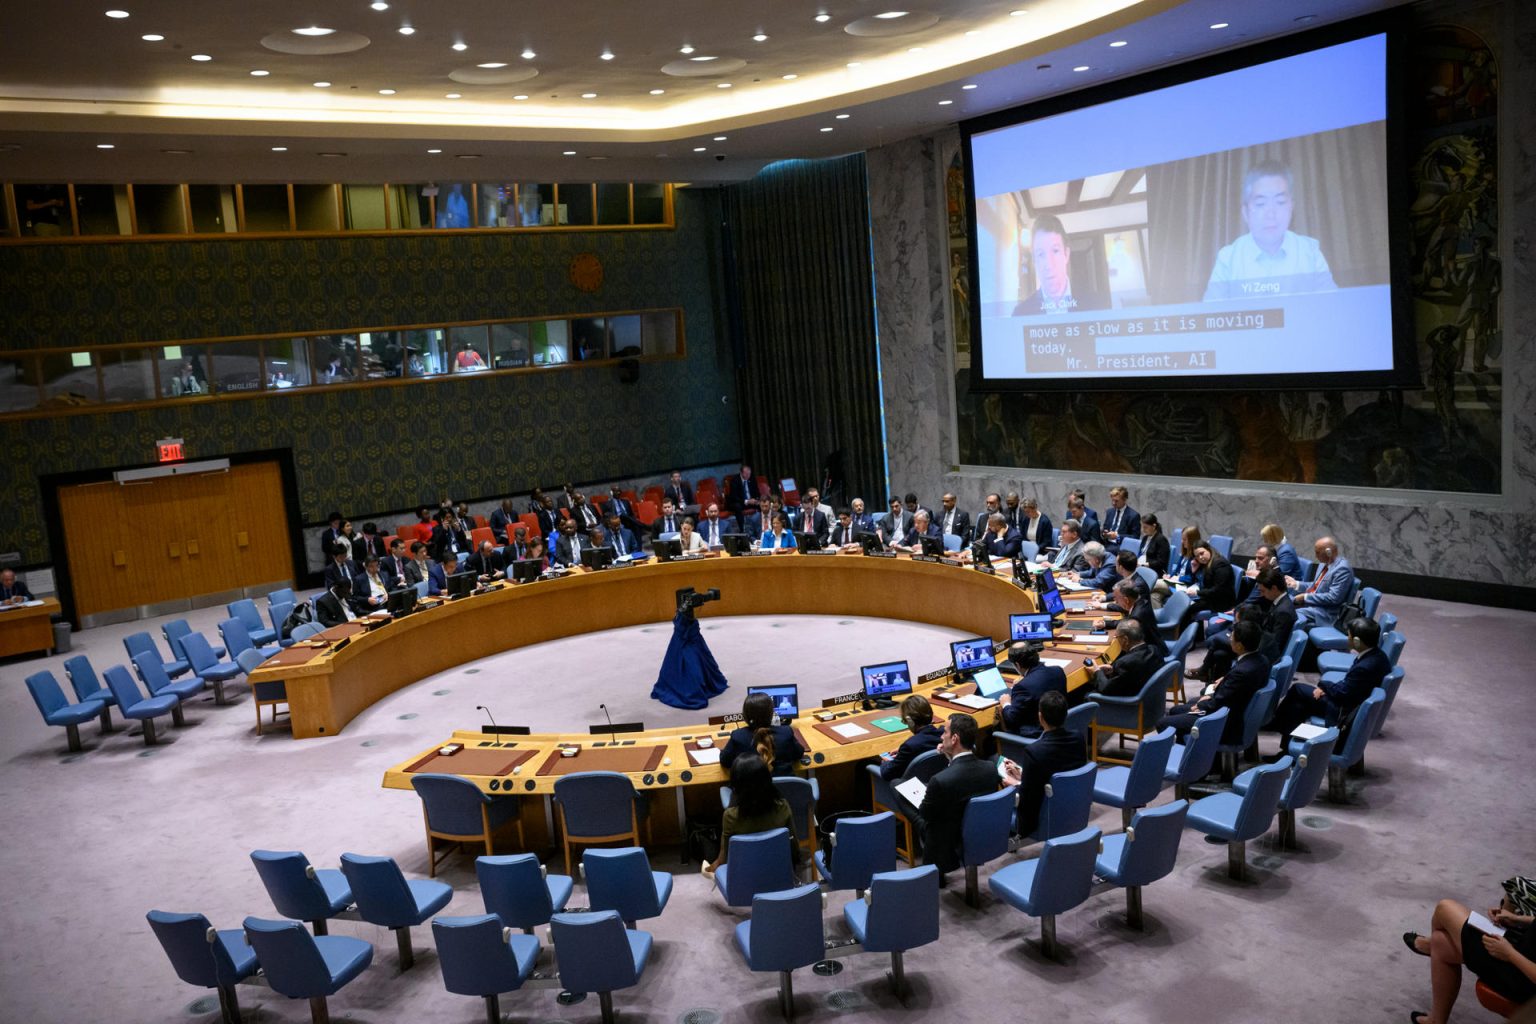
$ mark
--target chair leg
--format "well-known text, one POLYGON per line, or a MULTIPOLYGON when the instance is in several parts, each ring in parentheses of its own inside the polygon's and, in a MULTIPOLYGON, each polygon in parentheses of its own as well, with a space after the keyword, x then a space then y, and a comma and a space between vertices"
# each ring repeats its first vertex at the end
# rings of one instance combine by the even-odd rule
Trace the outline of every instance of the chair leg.
POLYGON ((500 1024, 499 994, 491 994, 484 997, 486 1006, 487 1016, 487 1024, 500 1024))
POLYGON ((410 930, 408 925, 393 929, 396 935, 400 967, 401 972, 408 970, 414 965, 414 954, 410 930))
POLYGON ((71 723, 66 726, 67 746, 68 752, 81 752, 83 748, 80 737, 78 725, 71 723))
POLYGON ((1123 828, 1129 828, 1134 817, 1136 809, 1129 806, 1124 806, 1121 808, 1122 824, 1123 828))
POLYGON ((105 705, 100 713, 100 733, 103 735, 116 732, 117 731, 112 724, 110 716, 110 708, 105 705))
POLYGON ((230 703, 226 696, 224 687, 226 682, 221 679, 214 681, 215 699, 216 705, 224 706, 230 703))
POLYGON ((328 934, 328 925, 327 920, 323 918, 308 922, 311 925, 314 936, 324 936, 328 934))
POLYGON ((894 992, 899 1001, 905 1002, 909 989, 905 978, 904 965, 904 955, 902 951, 892 951, 891 956, 892 967, 891 976, 894 992))
POLYGON ((326 997, 311 997, 310 1002, 312 1024, 330 1024, 327 1001, 326 997))
POLYGON ((793 1002, 793 992, 792 973, 788 971, 780 971, 780 1007, 782 1015, 786 1020, 792 1020, 794 1015, 793 1002))
POLYGON ((1343 803, 1346 799, 1345 773, 1331 764, 1328 770, 1328 800, 1333 803, 1343 803))
POLYGON ((261 713, 263 704, 259 701, 255 701, 256 723, 256 733, 259 738, 262 734, 262 717, 261 713))
POLYGON ((599 997, 602 1019, 605 1024, 613 1024, 614 1016, 612 997, 612 992, 600 992, 599 997))
POLYGON ((1055 959, 1058 951, 1058 946, 1056 938, 1056 920, 1055 915, 1046 915, 1041 918, 1041 952, 1047 959, 1055 959))
POLYGON ((1281 809, 1279 816, 1278 846, 1282 849, 1291 850, 1297 849, 1296 838, 1296 814, 1295 810, 1281 809))
POLYGON ((172 708, 171 712, 173 724, 178 727, 182 727, 186 725, 182 705, 179 703, 172 708))
POLYGON ((967 905, 973 908, 979 907, 978 867, 974 865, 965 865, 966 886, 965 901, 967 905))
POLYGON ((1246 843, 1242 841, 1230 841, 1228 845, 1229 860, 1228 869, 1229 877, 1238 881, 1243 881, 1246 876, 1246 843))
POLYGON ((143 734, 146 746, 152 746, 157 744, 156 733, 154 723, 152 718, 145 718, 143 721, 143 734))
POLYGON ((1144 920, 1142 906, 1142 895, 1140 886, 1126 886, 1127 921, 1130 927, 1139 931, 1144 930, 1144 920))
POLYGON ((219 986, 217 990, 219 996, 222 1024, 240 1024, 240 1011, 235 986, 219 986))

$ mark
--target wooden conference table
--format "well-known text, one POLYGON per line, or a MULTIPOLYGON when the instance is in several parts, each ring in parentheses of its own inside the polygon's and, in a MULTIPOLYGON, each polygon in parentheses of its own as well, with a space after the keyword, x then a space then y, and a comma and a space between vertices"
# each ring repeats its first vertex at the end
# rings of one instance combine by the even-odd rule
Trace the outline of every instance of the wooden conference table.
POLYGON ((0 657, 39 651, 53 652, 54 636, 51 617, 62 612, 59 600, 50 597, 33 604, 6 607, 0 611, 0 657))

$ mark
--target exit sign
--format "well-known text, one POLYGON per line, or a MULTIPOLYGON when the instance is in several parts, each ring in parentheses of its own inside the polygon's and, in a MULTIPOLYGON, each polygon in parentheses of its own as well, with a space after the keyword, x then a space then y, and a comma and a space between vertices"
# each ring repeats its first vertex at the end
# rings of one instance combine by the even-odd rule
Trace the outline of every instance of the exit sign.
POLYGON ((157 441, 157 462, 164 463, 181 461, 185 458, 182 438, 165 438, 157 441))

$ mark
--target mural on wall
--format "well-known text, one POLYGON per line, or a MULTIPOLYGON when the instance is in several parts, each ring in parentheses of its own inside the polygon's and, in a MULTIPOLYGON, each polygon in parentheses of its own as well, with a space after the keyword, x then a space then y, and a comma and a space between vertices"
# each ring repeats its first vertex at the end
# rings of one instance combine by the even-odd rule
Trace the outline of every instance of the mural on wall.
POLYGON ((963 464, 1487 493, 1500 491, 1502 357, 1498 301, 1502 283, 1498 238, 1496 118, 1498 94, 1497 58, 1482 36, 1469 27, 1434 25, 1418 29, 1412 41, 1408 150, 1411 203, 1407 212, 1414 330, 1424 388, 1407 392, 1021 393, 971 394, 965 208, 953 199, 964 178, 961 152, 947 153, 944 165, 954 337, 960 460, 963 464))

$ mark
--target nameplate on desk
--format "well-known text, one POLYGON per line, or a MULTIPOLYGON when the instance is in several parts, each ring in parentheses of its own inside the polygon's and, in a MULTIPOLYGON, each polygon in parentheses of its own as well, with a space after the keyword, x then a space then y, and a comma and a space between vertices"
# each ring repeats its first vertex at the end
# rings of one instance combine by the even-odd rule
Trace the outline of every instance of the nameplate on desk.
POLYGON ((979 572, 988 575, 996 576, 996 571, 992 566, 978 564, 973 567, 979 572))
POLYGON ((814 549, 802 553, 809 556, 835 556, 840 553, 838 550, 814 549))
POLYGON ((994 654, 1003 652, 1009 645, 1011 641, 999 641, 994 643, 993 648, 994 654))
POLYGON ((755 550, 744 553, 749 557, 770 556, 775 553, 775 549, 768 549, 766 550, 755 550))
POLYGON ((608 568, 621 569, 634 567, 637 563, 631 560, 624 559, 614 561, 608 568))
POLYGON ((919 684, 924 684, 951 675, 954 669, 950 667, 933 671, 920 676, 917 680, 919 684))
POLYGON ((894 558, 898 557, 898 553, 891 551, 865 551, 865 557, 886 558, 894 558))
POLYGON ((712 716, 708 719, 709 725, 720 725, 733 723, 743 721, 743 715, 738 712, 717 716, 712 716))
POLYGON ((855 691, 822 700, 821 707, 827 707, 863 700, 865 695, 862 691, 855 691))
POLYGON ((671 561, 689 561, 703 559, 707 555, 700 553, 692 553, 672 557, 671 561))
POLYGON ((938 556, 922 554, 913 554, 910 561, 919 562, 939 563, 944 560, 938 556))
POLYGON ((330 651, 333 654, 345 649, 351 642, 351 637, 345 637, 334 644, 330 651))

